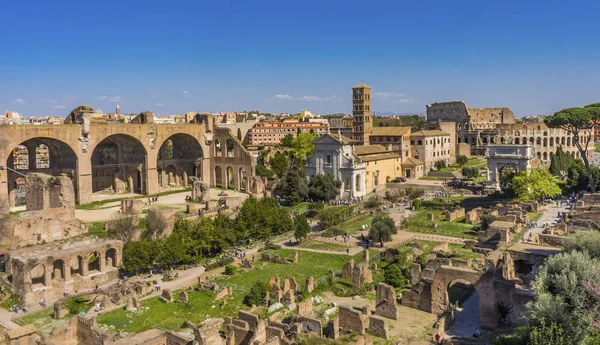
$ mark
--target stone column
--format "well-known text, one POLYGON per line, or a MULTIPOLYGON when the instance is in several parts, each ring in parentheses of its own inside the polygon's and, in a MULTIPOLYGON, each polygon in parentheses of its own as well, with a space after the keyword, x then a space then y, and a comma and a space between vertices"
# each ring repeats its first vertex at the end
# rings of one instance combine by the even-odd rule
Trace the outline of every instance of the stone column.
POLYGON ((76 201, 80 204, 84 204, 92 202, 92 182, 93 184, 92 177, 91 154, 83 155, 85 154, 77 154, 78 161, 77 163, 78 169, 76 172, 76 177, 75 181, 77 184, 77 192, 76 201))
POLYGON ((83 257, 81 262, 79 263, 81 268, 81 274, 83 277, 87 277, 89 273, 89 268, 88 264, 89 256, 86 257, 83 257))
POLYGON ((65 282, 70 281, 71 279, 71 260, 65 260, 64 263, 63 267, 64 277, 65 282))
POLYGON ((48 287, 50 287, 52 284, 52 272, 53 266, 49 266, 51 267, 46 267, 44 275, 44 285, 48 287))
POLYGON ((99 258, 100 262, 99 268, 100 272, 104 272, 105 270, 105 266, 106 264, 105 259, 105 255, 101 254, 100 254, 99 258))

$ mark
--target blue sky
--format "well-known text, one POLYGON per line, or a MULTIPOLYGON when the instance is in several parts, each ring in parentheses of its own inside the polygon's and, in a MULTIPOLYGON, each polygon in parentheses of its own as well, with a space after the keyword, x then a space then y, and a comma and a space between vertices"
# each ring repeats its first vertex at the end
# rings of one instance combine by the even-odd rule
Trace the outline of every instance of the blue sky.
POLYGON ((0 111, 15 110, 30 116, 65 116, 77 105, 86 104, 108 111, 119 101, 123 112, 152 111, 160 115, 192 111, 237 111, 257 109, 270 112, 297 112, 305 108, 318 113, 351 112, 350 89, 362 81, 372 87, 374 93, 372 109, 376 112, 425 112, 425 104, 437 101, 464 100, 470 106, 508 106, 519 116, 551 113, 562 108, 600 101, 600 3, 593 1, 447 1, 426 1, 282 0, 110 1, 34 0, 33 1, 0 1, 0 111))

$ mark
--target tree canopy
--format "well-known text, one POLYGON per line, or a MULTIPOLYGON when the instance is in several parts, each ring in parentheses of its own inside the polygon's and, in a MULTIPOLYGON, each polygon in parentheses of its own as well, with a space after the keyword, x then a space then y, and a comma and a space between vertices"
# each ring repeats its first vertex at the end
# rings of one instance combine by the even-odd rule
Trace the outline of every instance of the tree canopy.
POLYGON ((306 217, 302 214, 297 216, 294 220, 294 237, 295 237, 297 241, 299 241, 307 237, 307 236, 310 232, 311 228, 308 222, 306 217))
POLYGON ((554 197, 561 194, 561 190, 559 186, 558 181, 547 169, 528 169, 520 172, 512 178, 512 188, 515 195, 522 201, 541 200, 554 197))
POLYGON ((292 134, 288 134, 281 140, 281 144, 286 147, 290 147, 291 148, 293 144, 294 137, 292 134))
POLYGON ((313 142, 316 137, 315 134, 308 132, 302 132, 297 135, 292 142, 292 147, 291 152, 294 159, 294 164, 297 166, 302 166, 308 157, 313 156, 315 148, 313 142))
POLYGON ((571 165, 575 159, 572 155, 562 150, 562 146, 559 146, 554 156, 552 156, 549 171, 554 175, 558 175, 562 172, 566 173, 571 165))
POLYGON ((296 204, 306 199, 308 195, 308 184, 305 176, 304 175, 303 171, 294 168, 287 171, 287 172, 274 189, 273 193, 277 196, 288 201, 293 204, 296 204))
POLYGON ((593 136, 591 134, 595 125, 600 124, 600 102, 582 107, 576 107, 563 109, 555 113, 551 116, 545 118, 544 123, 551 128, 560 128, 568 132, 572 135, 572 142, 577 148, 584 163, 589 181, 592 193, 595 192, 596 187, 587 155, 588 150, 590 146, 594 147, 594 143, 590 140, 593 136))
POLYGON ((284 153, 278 152, 269 160, 269 164, 271 168, 279 178, 283 177, 288 170, 289 168, 289 159, 284 153))
POLYGON ((397 228, 396 228, 394 220, 390 218, 387 213, 381 213, 374 217, 371 224, 371 228, 369 230, 369 236, 373 241, 380 242, 383 247, 383 242, 392 241, 392 235, 397 234, 397 228))
POLYGON ((342 182, 337 179, 331 174, 318 174, 313 176, 311 181, 309 184, 309 190, 308 194, 311 199, 318 201, 325 201, 325 202, 336 199, 339 195, 342 182))

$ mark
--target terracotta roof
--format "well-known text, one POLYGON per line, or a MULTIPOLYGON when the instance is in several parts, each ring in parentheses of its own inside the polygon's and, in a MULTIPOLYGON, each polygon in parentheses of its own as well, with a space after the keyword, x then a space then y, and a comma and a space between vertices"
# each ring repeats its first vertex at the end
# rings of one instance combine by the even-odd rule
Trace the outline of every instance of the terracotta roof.
POLYGON ((21 337, 35 333, 36 333, 37 329, 36 328, 33 324, 30 324, 23 326, 16 329, 8 330, 6 332, 7 337, 12 340, 17 339, 21 337))
POLYGON ((410 131, 412 127, 406 127, 399 126, 395 127, 374 127, 370 135, 373 136, 401 136, 410 131))
POLYGON ((371 89, 371 87, 369 87, 369 86, 362 83, 360 84, 359 84, 353 87, 353 89, 358 88, 366 88, 371 89))
POLYGON ((379 153, 360 156, 359 157, 360 160, 364 162, 377 161, 381 160, 394 159, 401 158, 401 156, 395 153, 391 152, 386 152, 388 153, 379 153))
POLYGON ((412 166, 423 165, 424 163, 416 158, 408 157, 407 159, 406 157, 402 163, 404 165, 408 165, 412 166))
POLYGON ((423 130, 419 131, 411 133, 412 136, 436 136, 445 135, 449 136, 450 134, 446 132, 439 130, 423 130))
POLYGON ((327 133, 320 136, 327 136, 332 138, 340 143, 345 144, 354 144, 358 142, 342 135, 336 134, 327 133))
POLYGON ((384 153, 388 152, 386 148, 384 146, 380 145, 366 145, 362 146, 358 146, 354 148, 354 154, 359 155, 357 156, 375 154, 380 153, 384 153))

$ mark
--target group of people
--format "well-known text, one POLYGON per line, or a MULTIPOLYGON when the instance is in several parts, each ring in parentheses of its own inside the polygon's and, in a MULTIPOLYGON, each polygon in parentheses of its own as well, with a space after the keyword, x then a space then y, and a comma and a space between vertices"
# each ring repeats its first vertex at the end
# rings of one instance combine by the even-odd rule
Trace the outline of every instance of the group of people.
POLYGON ((352 197, 350 198, 343 199, 341 200, 331 201, 327 204, 330 206, 347 206, 356 204, 362 201, 364 197, 352 197))
POLYGON ((154 196, 156 197, 149 197, 147 203, 145 204, 150 205, 153 203, 158 201, 158 195, 154 196))
MULTIPOLYGON (((14 313, 18 313, 19 311, 19 306, 18 304, 14 304, 12 309, 14 313)), ((28 310, 25 304, 24 303, 21 307, 22 310, 25 314, 28 310)))

